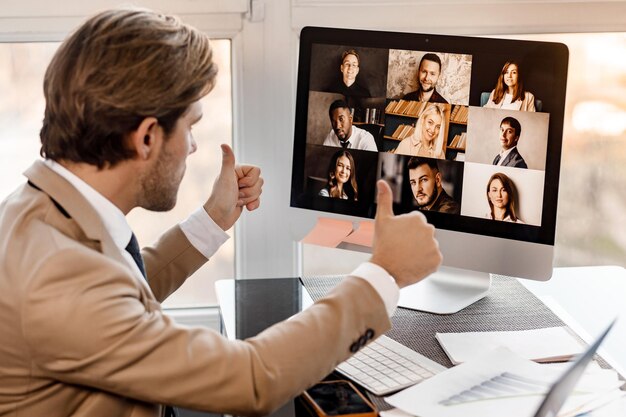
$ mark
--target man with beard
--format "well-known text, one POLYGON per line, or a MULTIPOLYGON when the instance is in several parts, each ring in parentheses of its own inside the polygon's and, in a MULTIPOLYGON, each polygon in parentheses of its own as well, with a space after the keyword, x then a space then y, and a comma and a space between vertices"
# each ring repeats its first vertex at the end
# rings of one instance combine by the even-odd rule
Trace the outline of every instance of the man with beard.
POLYGON ((341 100, 336 100, 331 105, 329 109, 329 116, 332 128, 322 144, 326 146, 342 147, 348 149, 354 149, 372 151, 378 151, 374 137, 367 131, 358 127, 353 125, 353 119, 350 113, 350 109, 345 101, 341 100))
POLYGON ((214 88, 217 70, 208 36, 173 17, 133 8, 104 11, 90 18, 61 44, 47 69, 44 80, 45 113, 40 136, 42 161, 37 161, 25 172, 25 182, 0 204, 0 416, 81 417, 129 416, 138 417, 172 417, 176 406, 222 414, 266 415, 330 373, 334 367, 390 328, 400 288, 412 284, 434 272, 441 260, 432 228, 421 214, 393 216, 391 189, 380 180, 372 256, 324 297, 301 313, 246 340, 231 341, 209 328, 177 326, 159 305, 216 252, 243 211, 258 209, 263 181, 258 167, 236 164, 232 148, 222 144, 222 167, 207 200, 190 217, 166 231, 154 245, 141 251, 125 217, 136 206, 159 212, 173 208, 188 156, 198 148, 191 131, 203 114, 199 100, 214 88))
POLYGON ((458 203, 446 193, 442 186, 441 175, 436 160, 430 159, 413 157, 408 160, 407 166, 412 193, 417 203, 420 210, 425 210, 456 214, 460 214, 460 207, 458 203))
POLYGON ((408 100, 437 103, 449 103, 446 99, 437 92, 436 88, 437 82, 441 74, 441 60, 438 55, 431 53, 426 53, 422 58, 418 67, 417 82, 418 86, 417 90, 409 93, 404 96, 403 99, 408 100))

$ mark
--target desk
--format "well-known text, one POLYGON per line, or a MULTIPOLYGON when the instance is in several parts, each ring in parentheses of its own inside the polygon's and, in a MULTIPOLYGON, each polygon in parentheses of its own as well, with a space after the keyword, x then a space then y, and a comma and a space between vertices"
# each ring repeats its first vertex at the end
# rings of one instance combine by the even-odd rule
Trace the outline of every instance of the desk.
MULTIPOLYGON (((254 336, 266 328, 277 322, 287 319, 313 303, 307 292, 303 290, 299 278, 273 279, 225 280, 216 282, 216 292, 220 308, 221 322, 221 332, 230 339, 243 339, 254 336)), ((271 417, 305 417, 306 415, 292 400, 280 409, 273 413, 271 417)))
POLYGON ((522 284, 553 310, 556 315, 588 343, 603 330, 610 321, 616 317, 620 318, 600 348, 599 353, 609 365, 619 372, 622 376, 626 376, 626 269, 615 266, 555 268, 553 276, 548 282, 542 282, 519 280, 522 284))
MULTIPOLYGON (((508 277, 495 277, 491 290, 488 296, 458 313, 451 316, 442 316, 403 309, 398 309, 392 320, 394 327, 386 334, 447 367, 452 365, 434 337, 435 331, 449 332, 501 330, 519 330, 564 325, 563 321, 516 279, 508 277)), ((243 338, 251 336, 277 321, 284 320, 297 312, 311 302, 299 288, 297 278, 289 279, 249 280, 230 281, 216 287, 226 334, 231 338, 243 338)), ((342 279, 338 277, 307 277, 302 280, 313 299, 320 298, 342 279)), ((555 275, 555 288, 552 294, 557 295, 563 290, 559 285, 568 285, 566 271, 558 271, 555 275)), ((287 416, 292 415, 295 407, 291 404, 280 410, 281 415, 287 416)), ((542 290, 545 294, 549 293, 547 283, 532 283, 537 285, 536 291, 542 290)), ((603 327, 610 320, 594 320, 598 328, 603 327)), ((386 409, 385 405, 380 398, 372 398, 381 409, 386 409)), ((601 365, 609 367, 606 362, 600 361, 601 365)), ((563 308, 570 305, 563 303, 563 308)), ((590 330, 593 336, 597 333, 590 330)))

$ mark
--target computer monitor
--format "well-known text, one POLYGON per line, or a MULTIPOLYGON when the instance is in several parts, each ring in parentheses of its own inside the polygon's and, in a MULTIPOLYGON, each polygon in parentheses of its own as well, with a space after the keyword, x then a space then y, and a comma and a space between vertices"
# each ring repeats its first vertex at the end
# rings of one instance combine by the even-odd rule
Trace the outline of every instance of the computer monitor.
POLYGON ((490 273, 544 281, 551 277, 555 231, 568 56, 568 50, 562 43, 307 27, 301 31, 291 194, 291 206, 323 213, 353 219, 373 219, 376 211, 376 180, 385 178, 394 192, 394 210, 396 214, 420 210, 434 227, 444 259, 441 271, 401 291, 400 306, 443 314, 453 313, 487 295, 491 280, 490 273))

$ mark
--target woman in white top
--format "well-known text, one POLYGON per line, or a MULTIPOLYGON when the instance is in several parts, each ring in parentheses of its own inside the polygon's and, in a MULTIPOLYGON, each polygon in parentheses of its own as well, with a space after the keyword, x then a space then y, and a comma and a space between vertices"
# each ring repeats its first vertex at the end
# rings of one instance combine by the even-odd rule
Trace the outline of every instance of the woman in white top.
POLYGON ((484 107, 489 108, 498 108, 511 110, 530 111, 535 112, 535 99, 533 94, 524 90, 523 81, 520 72, 520 65, 515 61, 507 61, 503 67, 495 88, 491 93, 488 101, 484 107))
POLYGON ((330 160, 328 171, 328 181, 326 186, 319 191, 318 196, 337 198, 356 201, 358 200, 358 187, 356 181, 356 169, 353 157, 349 151, 343 149, 336 152, 330 160))
POLYGON ((445 159, 444 142, 442 124, 445 121, 443 108, 443 104, 435 103, 429 103, 419 117, 412 135, 402 140, 394 152, 400 154, 425 157, 439 159, 445 159))
POLYGON ((485 216, 493 220, 517 223, 525 223, 517 216, 515 208, 516 194, 514 185, 511 179, 503 173, 494 173, 491 177, 487 185, 486 195, 490 208, 490 212, 485 216))

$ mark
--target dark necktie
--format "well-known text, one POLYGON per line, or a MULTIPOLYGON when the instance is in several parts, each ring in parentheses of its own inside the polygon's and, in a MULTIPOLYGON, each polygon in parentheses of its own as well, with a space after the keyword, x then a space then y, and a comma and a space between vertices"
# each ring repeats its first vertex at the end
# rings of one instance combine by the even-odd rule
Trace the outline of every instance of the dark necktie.
POLYGON ((125 249, 131 256, 135 262, 143 276, 147 281, 147 278, 144 264, 143 259, 141 255, 140 250, 136 236, 132 232, 131 238, 128 244, 125 249))
MULTIPOLYGON (((131 256, 137 265, 143 276, 147 280, 146 272, 145 267, 136 236, 132 232, 131 238, 128 244, 125 249, 131 256)), ((178 417, 177 410, 173 407, 169 406, 165 406, 164 417, 178 417)))
POLYGON ((499 154, 494 158, 493 165, 497 165, 499 162, 501 158, 501 155, 499 154))

